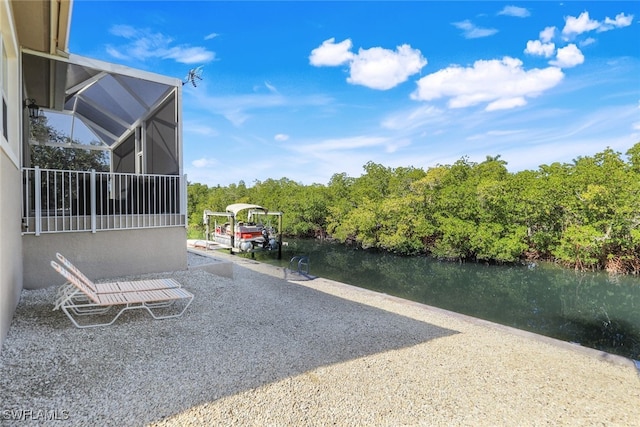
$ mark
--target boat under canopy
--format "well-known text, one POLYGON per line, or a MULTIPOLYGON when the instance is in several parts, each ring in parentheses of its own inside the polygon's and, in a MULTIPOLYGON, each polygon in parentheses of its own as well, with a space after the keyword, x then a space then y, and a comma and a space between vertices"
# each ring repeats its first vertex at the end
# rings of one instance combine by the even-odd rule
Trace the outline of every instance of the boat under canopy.
POLYGON ((257 251, 278 250, 278 259, 281 259, 282 233, 282 212, 272 212, 260 205, 243 203, 227 205, 225 212, 217 212, 205 210, 203 214, 203 222, 206 227, 206 242, 212 242, 213 246, 223 248, 228 248, 231 253, 238 252, 252 253, 257 251), (277 219, 277 229, 271 224, 270 220, 262 221, 274 217, 277 219), (240 213, 247 211, 246 221, 241 218, 240 213), (221 222, 216 218, 224 218, 221 222), (213 217, 213 224, 210 222, 213 217))

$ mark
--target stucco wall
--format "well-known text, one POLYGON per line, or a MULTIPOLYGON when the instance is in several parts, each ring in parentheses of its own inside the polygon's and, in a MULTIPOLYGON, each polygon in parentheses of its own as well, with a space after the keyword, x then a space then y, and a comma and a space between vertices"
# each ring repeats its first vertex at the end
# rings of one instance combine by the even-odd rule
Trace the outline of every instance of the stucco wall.
POLYGON ((169 227, 165 228, 106 231, 94 233, 81 232, 34 235, 24 235, 23 240, 24 268, 24 289, 35 289, 64 284, 64 278, 54 271, 50 265, 50 260, 55 260, 56 252, 59 252, 67 258, 91 279, 100 279, 128 275, 183 270, 187 269, 186 230, 182 227, 169 227))
POLYGON ((14 162, 7 157, 4 150, 0 148, 0 348, 9 329, 14 312, 19 299, 23 281, 22 246, 20 223, 21 219, 20 204, 21 197, 20 174, 14 162))
POLYGON ((21 109, 15 108, 23 103, 20 95, 19 68, 17 58, 18 45, 15 37, 10 5, 7 1, 0 1, 0 33, 4 55, 0 57, 0 74, 7 72, 4 76, 0 75, 0 93, 4 93, 7 110, 2 112, 2 104, 0 100, 0 123, 6 117, 6 121, 0 128, 0 348, 8 332, 22 288, 22 277, 23 269, 22 258, 21 219, 21 175, 19 167, 20 151, 21 109), (7 138, 3 137, 6 129, 7 138))

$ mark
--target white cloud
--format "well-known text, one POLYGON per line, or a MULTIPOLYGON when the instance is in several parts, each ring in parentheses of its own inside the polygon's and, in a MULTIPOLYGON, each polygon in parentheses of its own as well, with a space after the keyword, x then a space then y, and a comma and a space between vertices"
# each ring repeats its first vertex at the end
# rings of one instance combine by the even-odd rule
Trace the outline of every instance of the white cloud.
POLYGON ((596 43, 596 39, 592 38, 593 37, 589 37, 579 43, 580 47, 585 47, 590 45, 596 43))
POLYGON ((411 145, 411 141, 408 139, 402 139, 398 140, 394 140, 394 141, 387 144, 385 148, 385 152, 390 154, 393 153, 397 152, 400 148, 406 147, 411 145))
POLYGON ((269 82, 264 82, 265 87, 272 93, 277 94, 279 93, 276 87, 269 82))
POLYGON ((295 97, 291 97, 272 92, 266 93, 245 95, 223 96, 207 96, 205 92, 195 91, 191 94, 194 98, 194 104, 199 105, 201 109, 206 110, 213 114, 217 114, 221 115, 229 121, 236 127, 240 127, 248 120, 252 117, 253 112, 270 108, 301 106, 324 106, 331 103, 333 100, 325 95, 314 95, 295 97))
POLYGON ((485 141, 490 140, 494 141, 497 138, 507 139, 511 137, 520 135, 526 132, 526 130, 516 129, 514 130, 490 130, 477 134, 472 134, 465 138, 466 141, 485 141))
POLYGON ((422 56, 419 50, 413 49, 408 45, 397 46, 396 51, 376 47, 369 49, 360 49, 358 53, 351 62, 350 71, 350 77, 346 80, 350 83, 362 85, 373 89, 386 90, 394 87, 407 80, 409 76, 417 73, 427 64, 427 60, 422 56))
POLYGON ((543 43, 539 40, 532 40, 527 42, 526 48, 524 51, 525 53, 538 56, 543 56, 547 58, 551 57, 555 51, 555 43, 543 43))
POLYGON ((580 34, 597 29, 601 24, 597 21, 589 19, 589 13, 585 11, 586 12, 581 13, 577 18, 572 16, 565 17, 565 26, 562 31, 562 35, 569 37, 580 34))
POLYGON ((396 153, 403 147, 409 146, 411 142, 406 138, 390 138, 373 135, 360 135, 351 137, 328 139, 316 142, 291 144, 287 148, 291 153, 292 162, 303 162, 308 163, 306 168, 303 164, 304 171, 308 174, 312 170, 323 169, 344 172, 351 176, 358 176, 361 172, 361 168, 366 162, 389 157, 389 153, 396 153))
POLYGON ((285 105, 287 101, 285 97, 275 94, 254 94, 250 95, 245 95, 221 97, 202 97, 199 102, 204 107, 209 109, 215 113, 223 115, 228 120, 236 127, 240 126, 252 116, 248 112, 268 108, 272 108, 285 105))
MULTIPOLYGON (((397 160, 404 157, 396 155, 402 148, 412 145, 409 137, 397 137, 391 138, 375 135, 358 135, 353 137, 335 138, 309 142, 299 141, 295 144, 288 145, 284 154, 284 158, 288 158, 288 165, 298 164, 303 175, 310 175, 313 171, 322 170, 346 173, 350 176, 357 176, 361 174, 363 165, 370 161, 380 162, 397 160), (389 157, 390 153, 394 153, 394 157, 389 157)), ((406 164, 416 160, 413 156, 410 160, 400 160, 400 164, 406 164)), ((305 181, 310 180, 306 176, 305 181)))
POLYGON ((506 6, 497 14, 500 15, 504 15, 523 18, 526 17, 530 16, 530 12, 525 8, 509 5, 511 6, 506 6))
POLYGON ((606 17, 604 21, 590 20, 589 13, 585 11, 576 18, 571 16, 565 18, 565 26, 562 31, 563 36, 567 39, 571 39, 573 37, 590 31, 603 32, 619 28, 626 27, 632 24, 634 15, 627 15, 623 13, 616 15, 615 19, 613 19, 606 17))
POLYGON ((521 96, 517 97, 507 98, 507 97, 499 99, 488 104, 485 111, 494 111, 501 110, 510 109, 523 106, 527 104, 527 100, 521 96))
POLYGON ((281 142, 287 141, 289 139, 289 135, 285 134, 277 134, 274 136, 274 140, 281 142))
POLYGON ((295 151, 306 153, 320 153, 334 151, 343 151, 378 146, 383 145, 388 142, 388 139, 383 137, 361 136, 355 136, 357 137, 352 137, 332 139, 328 139, 315 144, 299 145, 292 147, 295 151))
POLYGON ((127 56, 111 46, 107 46, 106 49, 107 52, 110 56, 119 60, 127 60, 128 58, 127 56))
POLYGON ((215 38, 219 36, 219 34, 215 33, 210 33, 204 37, 204 40, 210 40, 215 38))
POLYGON ((441 109, 431 105, 422 105, 417 108, 409 110, 404 110, 391 114, 383 119, 381 123, 382 128, 393 130, 409 130, 425 127, 429 129, 440 127, 446 120, 449 116, 443 113, 441 109))
POLYGON ((631 25, 634 15, 625 15, 624 13, 620 13, 613 19, 606 17, 604 23, 596 31, 601 32, 612 30, 612 29, 625 27, 631 25))
POLYGON ((163 59, 172 59, 177 62, 186 64, 203 63, 209 62, 215 59, 215 53, 203 47, 185 45, 173 46, 174 41, 172 38, 161 33, 155 33, 148 30, 140 29, 126 25, 115 25, 109 29, 112 34, 129 40, 129 43, 118 47, 111 46, 107 46, 107 53, 120 60, 129 59, 145 60, 154 58, 163 59))
POLYGON ((539 39, 544 43, 549 43, 555 36, 556 30, 557 30, 555 26, 550 26, 541 31, 539 35, 539 39))
POLYGON ((109 30, 110 33, 114 35, 126 38, 134 38, 139 33, 137 29, 131 26, 127 25, 113 25, 109 30))
POLYGON ((209 126, 200 124, 196 122, 191 121, 189 122, 184 122, 184 132, 187 133, 208 136, 216 136, 220 134, 216 129, 209 126))
POLYGON ((214 159, 205 158, 201 158, 199 159, 193 160, 191 163, 193 167, 198 168, 205 168, 214 166, 218 164, 218 160, 214 159))
MULTIPOLYGON (((596 30, 598 32, 602 32, 631 25, 633 19, 633 15, 617 14, 614 20, 608 17, 602 22, 597 21, 590 18, 589 14, 586 10, 577 17, 571 16, 565 17, 565 25, 561 32, 565 40, 570 40, 581 34, 596 30)), ((540 40, 532 40, 528 42, 524 52, 528 54, 543 56, 548 58, 552 56, 555 50, 555 44, 549 42, 554 38, 556 27, 548 27, 539 33, 540 40)), ((549 64, 562 68, 569 68, 584 63, 584 56, 578 47, 574 44, 570 44, 557 50, 556 59, 549 64)), ((588 46, 596 42, 595 38, 589 37, 578 42, 581 47, 588 46)))
POLYGON ((452 23, 456 28, 463 30, 463 37, 468 39, 472 39, 486 37, 491 36, 497 33, 499 31, 496 29, 482 28, 478 27, 469 20, 464 20, 464 21, 452 23))
POLYGON ((223 116, 236 127, 241 127, 248 119, 253 117, 245 111, 240 109, 236 109, 234 110, 228 110, 223 112, 223 116))
POLYGON ((418 88, 411 95, 412 99, 423 101, 429 101, 441 98, 449 98, 448 104, 449 108, 462 108, 487 103, 486 110, 494 110, 518 107, 526 104, 526 98, 536 97, 545 91, 555 86, 563 79, 564 75, 558 67, 551 67, 540 69, 524 70, 522 60, 505 57, 501 60, 477 60, 472 67, 451 66, 424 77, 418 81, 418 88))
POLYGON ((170 48, 160 55, 164 59, 173 59, 177 62, 187 64, 205 63, 209 62, 215 58, 215 53, 208 50, 202 47, 195 47, 182 46, 170 48))
POLYGON ((320 47, 313 49, 309 58, 310 64, 316 66, 335 66, 343 64, 350 61, 353 57, 353 53, 350 51, 352 47, 352 43, 350 39, 346 39, 338 44, 335 43, 335 38, 330 38, 332 39, 325 40, 320 47))
POLYGON ((584 56, 578 47, 574 44, 570 44, 562 48, 558 49, 555 61, 550 61, 550 64, 562 68, 570 68, 583 63, 584 61, 584 56))
POLYGON ((390 89, 405 81, 412 75, 417 73, 427 64, 427 60, 423 57, 420 51, 406 44, 397 47, 395 51, 379 47, 364 49, 360 48, 357 55, 350 51, 352 45, 351 40, 347 39, 336 45, 334 37, 323 42, 320 47, 313 49, 309 58, 311 65, 318 66, 333 66, 348 64, 350 72, 347 81, 352 84, 360 85, 374 89, 383 90, 390 89))

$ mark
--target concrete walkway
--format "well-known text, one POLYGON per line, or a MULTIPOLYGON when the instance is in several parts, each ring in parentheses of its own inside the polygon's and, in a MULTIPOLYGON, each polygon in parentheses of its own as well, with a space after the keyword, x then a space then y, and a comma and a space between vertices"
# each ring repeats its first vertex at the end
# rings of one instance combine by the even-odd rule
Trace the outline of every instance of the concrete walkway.
POLYGON ((124 315, 112 327, 77 330, 62 313, 51 311, 55 288, 25 292, 0 355, 0 425, 17 425, 17 411, 31 411, 30 425, 48 425, 47 421, 32 417, 36 410, 64 418, 58 425, 170 426, 233 425, 277 426, 452 425, 486 426, 541 425, 637 425, 640 418, 640 378, 633 361, 324 279, 295 282, 285 280, 282 269, 233 256, 233 278, 210 274, 203 268, 169 274, 195 294, 195 301, 182 318, 155 322, 142 312, 124 315))

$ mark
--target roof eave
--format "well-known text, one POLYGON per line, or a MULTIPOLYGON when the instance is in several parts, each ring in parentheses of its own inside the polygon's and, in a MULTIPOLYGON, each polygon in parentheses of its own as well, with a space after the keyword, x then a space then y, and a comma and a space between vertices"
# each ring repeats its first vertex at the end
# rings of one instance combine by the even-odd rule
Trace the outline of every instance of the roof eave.
POLYGON ((56 10, 52 10, 51 41, 52 44, 50 54, 67 55, 69 50, 68 47, 72 12, 73 0, 57 0, 57 9, 54 3, 51 8, 56 10))
POLYGON ((75 64, 105 71, 106 72, 137 78, 175 87, 182 87, 182 82, 180 79, 133 68, 126 66, 107 62, 74 54, 69 54, 68 58, 68 62, 75 64))

